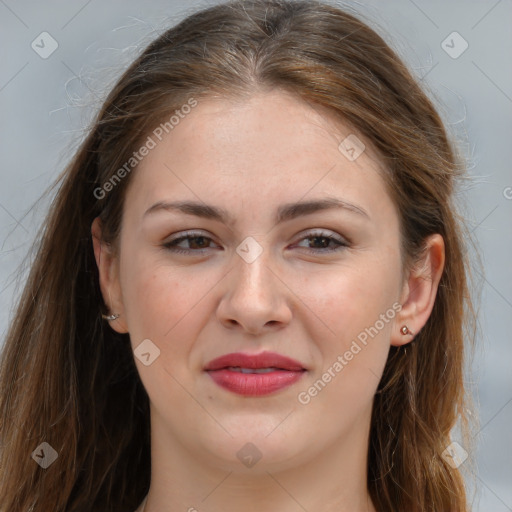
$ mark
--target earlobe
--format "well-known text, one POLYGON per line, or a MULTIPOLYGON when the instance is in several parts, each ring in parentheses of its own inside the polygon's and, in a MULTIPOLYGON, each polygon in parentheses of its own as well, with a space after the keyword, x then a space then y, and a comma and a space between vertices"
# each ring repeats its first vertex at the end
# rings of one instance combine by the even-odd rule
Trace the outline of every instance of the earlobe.
POLYGON ((400 346, 411 342, 426 323, 432 311, 435 301, 440 280, 443 272, 445 259, 445 250, 444 241, 441 235, 435 234, 428 237, 425 241, 425 248, 420 258, 409 272, 402 291, 402 308, 396 318, 391 338, 391 345, 400 346))
POLYGON ((106 315, 102 315, 103 320, 108 321, 111 328, 120 333, 127 333, 128 331, 124 316, 124 309, 121 297, 121 292, 118 271, 118 260, 115 254, 112 252, 111 247, 102 240, 102 233, 101 220, 96 216, 91 226, 91 230, 94 253, 99 275, 99 280, 100 288, 104 302, 110 312, 106 315))

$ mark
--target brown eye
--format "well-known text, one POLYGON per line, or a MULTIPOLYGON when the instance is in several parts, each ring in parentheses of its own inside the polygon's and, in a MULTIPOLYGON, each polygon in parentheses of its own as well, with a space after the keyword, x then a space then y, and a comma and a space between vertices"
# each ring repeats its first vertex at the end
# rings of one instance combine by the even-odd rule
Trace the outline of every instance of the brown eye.
POLYGON ((201 252, 212 247, 209 245, 214 241, 210 238, 200 233, 191 232, 173 239, 163 244, 165 248, 174 252, 181 253, 186 253, 201 252), (183 243, 188 244, 188 248, 183 246, 183 243))
POLYGON ((301 242, 305 240, 308 244, 305 248, 312 252, 333 252, 349 246, 348 242, 343 239, 326 232, 313 232, 302 238, 301 242))

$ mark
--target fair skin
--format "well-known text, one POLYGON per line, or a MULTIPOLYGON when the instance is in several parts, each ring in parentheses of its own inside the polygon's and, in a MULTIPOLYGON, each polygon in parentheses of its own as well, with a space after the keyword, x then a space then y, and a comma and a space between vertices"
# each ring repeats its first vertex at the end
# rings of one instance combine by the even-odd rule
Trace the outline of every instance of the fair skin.
POLYGON ((444 262, 443 238, 436 234, 427 239, 424 257, 414 267, 402 270, 398 215, 384 184, 379 157, 361 135, 367 149, 353 162, 338 150, 338 144, 354 131, 283 91, 257 92, 245 100, 203 99, 141 162, 128 187, 117 253, 101 240, 101 224, 95 219, 92 233, 102 292, 109 310, 121 315, 109 325, 118 332, 129 333, 134 350, 146 338, 159 348, 161 354, 149 367, 134 359, 151 403, 152 479, 145 512, 260 510, 347 512, 376 512, 366 488, 366 460, 372 403, 391 345, 407 345, 415 335, 400 333, 403 324, 416 334, 430 316, 444 262), (299 382, 264 397, 241 396, 218 386, 202 368, 212 359, 233 352, 259 353, 267 349, 300 361, 306 369, 299 382), (223 208, 233 218, 233 225, 164 208, 143 215, 155 202, 188 200, 223 208), (315 211, 275 223, 276 210, 284 204, 328 198, 338 198, 359 208, 333 208, 315 211), (387 312, 386 321, 351 360, 332 376, 333 362, 349 350, 354 340, 387 312), (247 236, 257 241, 263 252, 250 264, 235 251, 247 236), (256 446, 262 458, 252 467, 246 467, 236 455, 247 442, 256 446), (331 380, 306 404, 297 400, 331 367, 331 380), (183 255, 163 245, 193 229, 193 238, 179 242, 183 255), (322 238, 330 236, 349 244, 343 247, 322 238))

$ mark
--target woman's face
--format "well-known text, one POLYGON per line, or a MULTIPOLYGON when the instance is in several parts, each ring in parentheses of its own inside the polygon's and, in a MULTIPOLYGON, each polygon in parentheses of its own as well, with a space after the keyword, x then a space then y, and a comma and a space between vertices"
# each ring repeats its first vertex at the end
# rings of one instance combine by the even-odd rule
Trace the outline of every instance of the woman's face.
POLYGON ((344 453, 367 443, 372 402, 391 344, 401 341, 399 313, 404 297, 397 213, 383 182, 379 160, 366 140, 363 152, 351 130, 285 92, 256 93, 247 101, 203 99, 160 140, 150 133, 156 143, 134 172, 126 197, 118 254, 102 286, 113 310, 122 316, 110 325, 119 332, 129 332, 137 367, 150 399, 153 440, 221 467, 242 470, 258 461, 251 471, 288 468, 326 454, 344 453), (229 355, 216 365, 211 361, 229 355))

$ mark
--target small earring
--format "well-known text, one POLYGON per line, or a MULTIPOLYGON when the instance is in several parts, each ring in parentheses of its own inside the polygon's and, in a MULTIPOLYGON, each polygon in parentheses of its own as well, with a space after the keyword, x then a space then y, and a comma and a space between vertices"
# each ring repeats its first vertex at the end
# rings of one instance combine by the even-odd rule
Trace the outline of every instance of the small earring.
POLYGON ((103 315, 102 313, 102 318, 108 321, 112 321, 115 320, 120 317, 120 314, 114 313, 115 314, 107 315, 103 315))
POLYGON ((403 335, 407 335, 408 334, 412 335, 414 334, 411 330, 410 332, 409 328, 405 325, 401 327, 400 331, 403 335))

